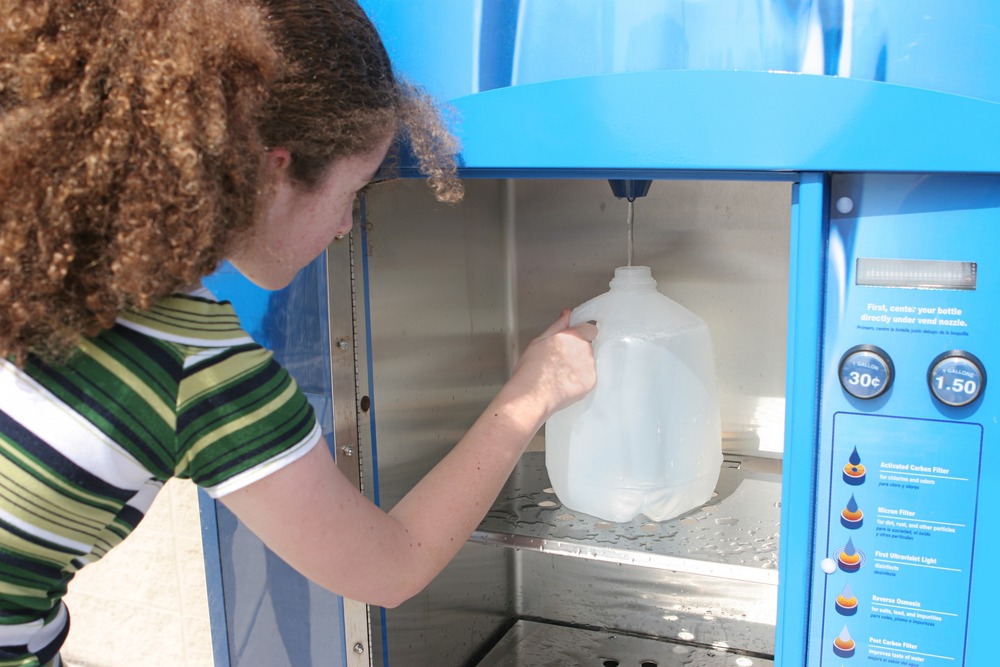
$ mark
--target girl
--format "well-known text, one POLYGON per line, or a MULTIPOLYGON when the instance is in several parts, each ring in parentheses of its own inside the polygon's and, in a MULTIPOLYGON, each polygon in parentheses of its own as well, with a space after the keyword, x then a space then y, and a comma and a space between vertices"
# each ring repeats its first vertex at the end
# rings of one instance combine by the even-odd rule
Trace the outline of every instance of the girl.
POLYGON ((242 331, 231 308, 198 285, 225 258, 259 286, 281 289, 336 236, 350 231, 354 200, 406 141, 439 200, 453 202, 462 195, 454 164, 455 144, 425 96, 395 76, 375 29, 353 0, 143 0, 0 2, 0 307, 0 665, 57 665, 69 618, 61 599, 74 573, 127 537, 168 477, 190 478, 232 509, 269 547, 308 577, 343 596, 390 607, 417 593, 447 564, 482 518, 531 438, 548 416, 590 391, 595 379, 590 344, 595 326, 568 327, 567 312, 528 346, 508 382, 453 450, 388 513, 369 503, 338 471, 307 402, 286 372, 242 331), (350 557, 351 569, 329 566, 350 557))

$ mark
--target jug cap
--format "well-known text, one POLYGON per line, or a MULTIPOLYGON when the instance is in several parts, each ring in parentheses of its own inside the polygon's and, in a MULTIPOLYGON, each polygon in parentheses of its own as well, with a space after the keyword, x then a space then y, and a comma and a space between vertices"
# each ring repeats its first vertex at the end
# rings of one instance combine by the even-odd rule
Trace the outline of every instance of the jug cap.
POLYGON ((614 277, 609 284, 612 288, 617 287, 646 286, 655 287, 657 283, 652 277, 650 267, 646 266, 624 266, 615 268, 614 277))

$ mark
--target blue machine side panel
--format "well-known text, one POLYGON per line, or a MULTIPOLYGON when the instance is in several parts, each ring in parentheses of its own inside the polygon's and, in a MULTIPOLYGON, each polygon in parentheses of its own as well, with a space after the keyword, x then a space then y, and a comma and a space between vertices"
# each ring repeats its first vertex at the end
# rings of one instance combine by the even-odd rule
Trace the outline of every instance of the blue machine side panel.
MULTIPOLYGON (((211 609, 214 658, 217 665, 229 667, 307 667, 346 664, 342 599, 307 580, 273 553, 223 505, 203 495, 200 503, 203 527, 213 527, 217 533, 205 540, 206 575, 211 609)), ((244 329, 275 354, 275 358, 288 369, 314 409, 329 444, 333 442, 332 388, 330 382, 330 349, 325 254, 303 269, 288 288, 270 293, 253 285, 227 263, 203 282, 219 299, 231 301, 244 329)))
POLYGON ((997 175, 866 175, 835 176, 832 180, 815 525, 807 665, 839 667, 854 665, 950 666, 992 664, 994 658, 988 625, 1000 580, 991 561, 999 543, 989 518, 1000 509, 997 441, 1000 394, 986 381, 1000 366, 996 335, 1000 320, 1000 179, 997 175), (942 353, 958 365, 935 365, 942 353))

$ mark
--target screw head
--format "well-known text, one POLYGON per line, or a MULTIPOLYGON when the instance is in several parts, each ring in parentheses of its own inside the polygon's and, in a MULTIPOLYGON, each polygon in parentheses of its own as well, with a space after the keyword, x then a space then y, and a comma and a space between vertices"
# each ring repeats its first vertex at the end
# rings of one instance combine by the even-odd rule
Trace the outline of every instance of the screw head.
POLYGON ((359 655, 363 654, 365 651, 364 645, 360 642, 356 642, 353 647, 353 652, 359 655))
POLYGON ((838 212, 845 215, 850 213, 854 208, 854 203, 853 199, 847 196, 843 196, 836 199, 835 205, 838 212))

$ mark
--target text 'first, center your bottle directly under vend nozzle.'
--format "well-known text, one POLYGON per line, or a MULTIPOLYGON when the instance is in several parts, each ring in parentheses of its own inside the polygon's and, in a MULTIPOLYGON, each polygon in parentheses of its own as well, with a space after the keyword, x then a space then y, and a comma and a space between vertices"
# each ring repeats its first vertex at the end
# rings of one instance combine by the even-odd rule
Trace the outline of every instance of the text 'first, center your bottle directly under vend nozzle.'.
POLYGON ((627 522, 641 514, 655 521, 667 520, 699 506, 710 498, 718 481, 722 460, 719 403, 713 351, 706 322, 658 291, 648 266, 617 267, 609 290, 574 309, 571 322, 598 321, 599 330, 593 346, 597 365, 597 383, 593 391, 577 403, 550 417, 545 430, 545 460, 552 487, 564 507, 610 521, 627 522))

